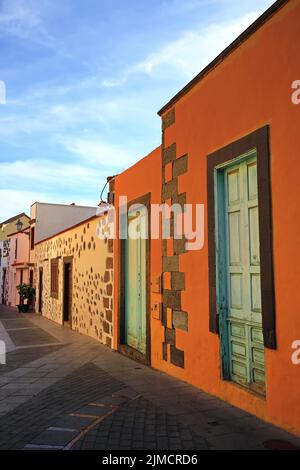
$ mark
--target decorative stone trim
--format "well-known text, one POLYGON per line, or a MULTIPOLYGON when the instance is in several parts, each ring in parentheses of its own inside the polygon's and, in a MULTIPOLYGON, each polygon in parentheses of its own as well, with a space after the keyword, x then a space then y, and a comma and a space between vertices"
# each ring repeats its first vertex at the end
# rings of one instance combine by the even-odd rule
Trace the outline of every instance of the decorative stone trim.
POLYGON ((171 146, 162 149, 162 159, 163 167, 167 164, 175 160, 176 158, 176 145, 174 142, 171 146))
POLYGON ((181 307, 181 295, 180 291, 175 291, 169 290, 169 291, 164 289, 163 294, 163 302, 165 306, 174 309, 180 309, 181 307))
POLYGON ((178 191, 178 184, 177 179, 172 179, 172 180, 164 184, 163 183, 162 194, 162 198, 163 202, 170 198, 172 198, 178 191))
POLYGON ((179 261, 178 256, 170 256, 172 257, 163 256, 163 272, 178 272, 179 268, 179 261))
POLYGON ((172 272, 171 275, 171 289, 177 291, 175 290, 179 290, 180 291, 185 290, 186 286, 185 285, 185 273, 179 272, 172 272))
POLYGON ((176 178, 181 175, 187 172, 188 168, 188 156, 186 155, 183 156, 177 159, 173 162, 173 178, 176 178))
POLYGON ((188 331, 188 315, 186 312, 174 310, 173 313, 172 318, 172 322, 174 327, 181 330, 188 331))
POLYGON ((185 253, 186 253, 186 239, 184 238, 180 239, 174 239, 173 244, 174 253, 175 255, 179 255, 185 253))
POLYGON ((172 108, 164 117, 163 115, 162 122, 162 129, 163 131, 175 123, 175 108, 172 108))
POLYGON ((175 346, 171 345, 171 357, 170 359, 172 364, 178 367, 184 368, 184 351, 182 351, 176 348, 175 346))
MULTIPOLYGON (((186 252, 186 239, 179 240, 174 238, 174 214, 171 212, 170 221, 170 228, 171 240, 162 240, 162 256, 163 282, 162 295, 163 301, 161 321, 165 331, 164 340, 162 344, 162 357, 164 361, 169 361, 174 365, 178 367, 184 368, 184 351, 179 350, 176 346, 176 329, 188 331, 188 313, 181 310, 181 292, 186 288, 185 279, 185 273, 179 272, 179 257, 186 252), (168 310, 171 320, 168 325, 168 310)), ((178 193, 178 179, 188 171, 188 155, 184 155, 178 158, 176 152, 176 143, 164 148, 164 132, 166 128, 175 123, 175 109, 173 109, 163 117, 162 124, 162 203, 170 202, 173 204, 179 204, 183 209, 186 202, 186 193, 178 193)))
POLYGON ((165 328, 165 341, 166 343, 174 346, 175 348, 176 340, 176 333, 175 329, 165 328))

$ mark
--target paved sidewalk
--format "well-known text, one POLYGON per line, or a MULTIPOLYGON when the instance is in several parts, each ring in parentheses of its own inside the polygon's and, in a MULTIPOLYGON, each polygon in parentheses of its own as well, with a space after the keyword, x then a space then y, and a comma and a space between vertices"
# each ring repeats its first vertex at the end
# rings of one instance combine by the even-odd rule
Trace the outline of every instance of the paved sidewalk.
POLYGON ((0 449, 143 449, 147 450, 218 449, 260 449, 295 448, 300 447, 300 439, 181 381, 141 365, 110 350, 96 341, 35 315, 30 314, 20 315, 15 310, 0 306, 0 335, 9 345, 6 365, 0 365, 0 449))

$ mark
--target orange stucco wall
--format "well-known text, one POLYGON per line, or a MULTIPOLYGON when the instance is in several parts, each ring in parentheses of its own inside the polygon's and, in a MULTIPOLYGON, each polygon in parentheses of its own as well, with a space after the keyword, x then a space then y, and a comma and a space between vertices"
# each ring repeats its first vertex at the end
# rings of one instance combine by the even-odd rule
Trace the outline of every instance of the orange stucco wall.
MULTIPOLYGON (((271 181, 273 214, 274 266, 276 309, 277 351, 265 349, 266 373, 266 398, 260 397, 232 383, 221 380, 219 346, 219 336, 209 332, 208 244, 206 230, 204 249, 180 255, 180 270, 186 274, 186 289, 182 294, 182 310, 188 312, 189 324, 188 332, 177 330, 176 335, 177 347, 185 352, 185 367, 182 369, 162 360, 163 325, 157 320, 151 318, 151 360, 153 366, 188 382, 262 418, 300 435, 300 366, 292 365, 292 341, 300 340, 300 291, 299 287, 300 269, 299 239, 300 227, 299 209, 300 135, 300 107, 291 103, 291 83, 300 78, 300 0, 291 0, 236 50, 179 100, 175 105, 176 122, 165 130, 165 147, 176 142, 178 157, 188 153, 188 172, 179 178, 179 193, 186 192, 188 203, 203 203, 207 208, 206 179, 206 165, 207 155, 267 124, 270 124, 271 181)), ((151 202, 161 202, 161 153, 158 149, 149 156, 116 178, 116 199, 120 193, 128 196, 129 200, 151 191, 151 202)), ((151 241, 151 277, 161 273, 161 242, 151 241)), ((115 289, 115 326, 117 321, 118 282, 116 278, 115 289)), ((118 248, 116 243, 115 252, 118 261, 118 248)), ((207 228, 207 211, 204 227, 207 228)))
POLYGON ((219 337, 208 332, 208 260, 207 231, 204 250, 189 253, 180 257, 180 270, 185 272, 187 289, 182 295, 182 309, 189 312, 189 333, 181 333, 180 347, 185 351, 185 369, 181 370, 162 362, 161 368, 267 420, 300 434, 300 367, 291 363, 291 344, 296 339, 300 339, 300 317, 298 313, 300 294, 298 286, 300 273, 299 236, 300 223, 297 215, 299 208, 299 189, 300 107, 291 103, 291 85, 293 81, 299 79, 300 1, 291 1, 176 104, 176 123, 165 131, 165 146, 176 142, 178 156, 189 153, 189 172, 181 178, 179 192, 187 192, 187 202, 198 202, 206 204, 206 158, 208 154, 250 133, 266 124, 270 124, 271 176, 272 188, 275 286, 278 349, 274 351, 266 349, 266 401, 230 383, 220 380, 219 337))
MULTIPOLYGON (((161 175, 161 148, 159 147, 152 152, 146 157, 130 168, 115 178, 115 195, 116 215, 118 221, 118 204, 119 196, 127 196, 128 200, 128 205, 130 208, 130 202, 149 193, 150 193, 150 204, 161 204, 161 186, 162 182, 161 175)), ((161 266, 162 262, 161 251, 161 240, 151 240, 150 255, 150 261, 151 279, 161 275, 161 266)), ((114 246, 114 269, 115 273, 114 296, 114 324, 118 326, 118 304, 119 280, 118 276, 119 270, 119 244, 117 239, 114 246)), ((164 332, 159 320, 151 318, 151 338, 156 338, 157 343, 162 344, 164 332)), ((161 352, 154 348, 151 352, 151 362, 153 366, 158 365, 161 359, 161 352)), ((115 325, 114 343, 114 347, 117 348, 118 342, 118 337, 117 328, 115 325)), ((161 302, 160 294, 152 294, 151 301, 161 302)))

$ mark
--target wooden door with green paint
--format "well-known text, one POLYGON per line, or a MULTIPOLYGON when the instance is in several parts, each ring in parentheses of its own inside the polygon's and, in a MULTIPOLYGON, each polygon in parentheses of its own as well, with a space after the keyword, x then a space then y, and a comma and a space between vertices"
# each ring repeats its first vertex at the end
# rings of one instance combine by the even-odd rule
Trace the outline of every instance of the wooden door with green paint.
POLYGON ((259 393, 265 393, 265 366, 262 322, 260 268, 259 214, 256 153, 252 153, 247 159, 241 160, 236 164, 223 168, 218 183, 219 201, 223 196, 223 203, 219 205, 218 210, 222 212, 218 214, 219 226, 219 247, 223 257, 219 271, 219 291, 224 294, 221 301, 220 316, 222 351, 223 370, 227 371, 230 380, 250 388, 259 393))
POLYGON ((129 212, 128 217, 128 236, 125 245, 125 343, 140 352, 146 355, 146 240, 145 236, 147 219, 146 218, 146 209, 142 208, 138 210, 129 212))

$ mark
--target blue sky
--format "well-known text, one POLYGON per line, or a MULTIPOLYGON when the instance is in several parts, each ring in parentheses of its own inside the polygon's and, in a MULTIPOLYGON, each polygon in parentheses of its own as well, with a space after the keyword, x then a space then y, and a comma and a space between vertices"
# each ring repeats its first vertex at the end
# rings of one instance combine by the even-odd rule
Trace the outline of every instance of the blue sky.
POLYGON ((0 221, 22 211, 29 212, 29 205, 35 201, 96 205, 99 201, 99 195, 107 176, 120 172, 138 160, 160 144, 160 120, 156 113, 163 105, 267 8, 273 0, 135 0, 0 0, 0 79, 6 83, 6 105, 0 105, 0 221))

